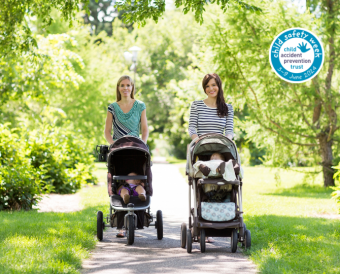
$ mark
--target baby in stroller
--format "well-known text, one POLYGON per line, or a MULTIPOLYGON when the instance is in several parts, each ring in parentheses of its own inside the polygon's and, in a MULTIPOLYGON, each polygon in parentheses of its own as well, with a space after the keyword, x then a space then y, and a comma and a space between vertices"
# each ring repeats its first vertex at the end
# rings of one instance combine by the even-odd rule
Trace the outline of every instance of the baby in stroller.
MULTIPOLYGON (((123 200, 125 204, 128 204, 130 200, 130 195, 134 196, 138 196, 139 198, 142 202, 146 201, 146 193, 144 188, 143 187, 144 184, 140 181, 142 180, 137 180, 127 179, 125 184, 122 184, 118 189, 118 193, 116 194, 120 195, 123 200)), ((127 175, 129 176, 137 176, 136 172, 132 172, 127 175)))
POLYGON ((211 161, 197 161, 193 166, 196 172, 201 171, 203 175, 203 178, 214 177, 218 177, 222 175, 223 178, 227 181, 232 181, 236 180, 236 176, 239 175, 240 171, 240 167, 236 160, 232 159, 226 162, 224 156, 220 153, 215 152, 211 155, 210 160, 211 161))
POLYGON ((198 140, 193 140, 188 147, 187 154, 187 159, 186 172, 188 176, 189 194, 189 213, 188 230, 186 222, 181 224, 181 248, 187 248, 187 253, 192 253, 192 242, 199 242, 200 246, 201 252, 205 252, 206 242, 206 238, 213 237, 231 237, 231 250, 234 254, 237 250, 237 245, 239 241, 248 249, 251 245, 251 236, 243 221, 242 186, 243 171, 235 143, 223 135, 216 133, 208 133, 200 136, 198 140))

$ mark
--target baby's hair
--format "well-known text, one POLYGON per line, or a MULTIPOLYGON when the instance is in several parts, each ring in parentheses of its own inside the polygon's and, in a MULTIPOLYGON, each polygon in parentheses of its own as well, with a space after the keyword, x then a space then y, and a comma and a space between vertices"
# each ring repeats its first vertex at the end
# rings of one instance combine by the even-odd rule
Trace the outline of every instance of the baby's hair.
POLYGON ((221 159, 221 160, 225 161, 225 157, 220 153, 216 152, 212 154, 210 158, 211 159, 213 155, 218 155, 221 159))
MULTIPOLYGON (((138 173, 133 171, 133 172, 128 173, 128 177, 129 176, 138 176, 138 173), (136 175, 129 175, 129 174, 133 174, 132 173, 136 175)), ((139 183, 143 182, 140 180, 135 180, 138 181, 139 183)))

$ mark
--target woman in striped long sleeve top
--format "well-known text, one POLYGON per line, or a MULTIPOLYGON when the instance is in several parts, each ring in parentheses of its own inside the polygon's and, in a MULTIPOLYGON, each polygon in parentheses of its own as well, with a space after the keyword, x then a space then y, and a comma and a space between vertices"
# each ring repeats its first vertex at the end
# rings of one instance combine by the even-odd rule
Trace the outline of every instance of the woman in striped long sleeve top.
POLYGON ((192 139, 193 140, 203 134, 208 133, 218 133, 223 134, 230 139, 234 138, 233 127, 233 118, 234 114, 232 105, 225 103, 223 92, 221 79, 217 74, 213 73, 204 76, 202 83, 203 89, 207 96, 207 98, 203 100, 194 101, 191 105, 189 124, 189 133, 192 139))
MULTIPOLYGON (((224 103, 225 101, 222 86, 222 82, 220 78, 217 74, 213 73, 204 76, 202 83, 203 89, 207 96, 207 98, 203 100, 194 101, 191 106, 189 124, 189 133, 192 139, 193 140, 203 134, 208 133, 218 133, 223 134, 230 139, 234 138, 233 127, 233 118, 234 114, 232 105, 224 103)), ((207 237, 205 241, 211 243, 214 242, 212 237, 207 237)))

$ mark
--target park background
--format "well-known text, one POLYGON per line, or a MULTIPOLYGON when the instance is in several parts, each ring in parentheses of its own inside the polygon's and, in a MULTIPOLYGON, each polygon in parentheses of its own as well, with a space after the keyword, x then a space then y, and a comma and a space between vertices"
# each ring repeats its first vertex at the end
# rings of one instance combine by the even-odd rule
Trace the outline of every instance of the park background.
MULTIPOLYGON (((108 105, 115 101, 116 82, 121 75, 128 74, 136 79, 136 98, 146 103, 150 135, 148 142, 154 156, 165 156, 170 163, 182 163, 190 139, 187 131, 190 105, 192 101, 206 98, 200 84, 205 73, 216 72, 222 77, 226 101, 234 106, 235 114, 234 124, 235 140, 247 173, 246 181, 252 183, 246 205, 249 227, 253 232, 253 250, 246 253, 259 265, 261 271, 269 273, 335 273, 339 271, 340 239, 339 219, 334 217, 338 211, 336 204, 339 199, 340 139, 339 120, 339 55, 340 51, 339 24, 340 7, 337 1, 307 1, 307 8, 296 7, 292 1, 252 1, 250 6, 240 1, 232 1, 226 5, 208 4, 186 0, 180 8, 170 1, 163 8, 164 12, 142 6, 134 13, 136 17, 126 17, 129 3, 117 12, 112 1, 70 1, 69 6, 62 2, 41 1, 19 2, 5 1, 0 12, 1 39, 0 72, 0 185, 1 234, 2 240, 5 244, 1 251, 1 265, 6 272, 21 271, 15 264, 14 250, 27 241, 27 246, 32 246, 32 258, 36 255, 32 238, 43 241, 32 232, 38 228, 32 223, 24 228, 11 227, 11 223, 36 218, 45 222, 36 211, 29 211, 38 201, 41 194, 52 193, 74 193, 84 185, 94 185, 103 180, 104 167, 95 163, 95 145, 106 143, 103 136, 104 124, 108 105), (270 67, 268 53, 270 44, 277 34, 290 27, 301 27, 314 32, 323 42, 325 57, 323 68, 315 78, 302 84, 290 84, 277 77, 270 67), (140 47, 135 76, 123 54, 133 46, 140 47), (283 207, 275 212, 269 212, 270 203, 278 203, 283 207), (317 259, 310 263, 316 251, 317 259)), ((42 264, 36 259, 32 265, 22 250, 23 267, 29 271, 41 264, 41 272, 57 269, 72 273, 80 268, 81 260, 95 244, 91 214, 104 204, 97 196, 83 211, 69 217, 49 216, 63 228, 60 233, 68 233, 67 222, 77 222, 77 231, 87 237, 76 237, 74 244, 78 249, 71 257, 67 252, 65 243, 60 242, 61 257, 52 258, 56 250, 47 246, 55 232, 42 236, 51 255, 51 264, 42 264)))

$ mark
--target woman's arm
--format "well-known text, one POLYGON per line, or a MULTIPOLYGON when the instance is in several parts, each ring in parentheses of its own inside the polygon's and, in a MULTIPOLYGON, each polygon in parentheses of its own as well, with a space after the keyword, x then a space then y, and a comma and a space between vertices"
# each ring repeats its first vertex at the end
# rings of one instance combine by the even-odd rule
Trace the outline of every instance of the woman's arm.
POLYGON ((147 141, 149 134, 148 126, 147 123, 146 110, 145 108, 142 112, 141 117, 141 127, 142 135, 142 139, 146 144, 147 142, 147 141))
POLYGON ((105 139, 107 140, 109 144, 113 144, 114 142, 114 141, 111 135, 112 127, 113 118, 112 113, 111 114, 108 110, 105 124, 104 135, 105 139))
POLYGON ((191 105, 189 121, 189 126, 188 131, 191 138, 193 140, 198 137, 197 131, 196 130, 198 123, 198 114, 195 100, 191 105))
POLYGON ((234 113, 233 108, 231 104, 228 104, 228 115, 226 119, 225 134, 226 137, 232 140, 234 136, 233 128, 234 126, 233 117, 234 119, 234 113))

